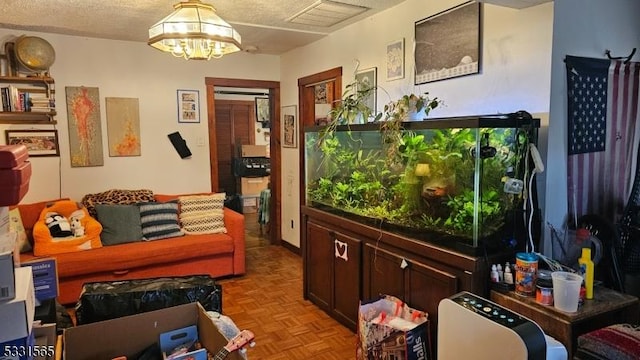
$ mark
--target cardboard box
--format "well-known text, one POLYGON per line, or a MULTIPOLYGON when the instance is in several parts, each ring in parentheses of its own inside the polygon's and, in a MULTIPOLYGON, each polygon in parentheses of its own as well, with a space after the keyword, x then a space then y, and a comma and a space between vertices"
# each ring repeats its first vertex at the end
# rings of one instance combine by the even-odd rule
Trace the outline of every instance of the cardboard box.
POLYGON ((15 254, 16 244, 15 242, 16 234, 12 232, 9 232, 4 234, 0 234, 0 301, 5 301, 13 299, 15 296, 15 254))
MULTIPOLYGON (((39 355, 41 350, 40 347, 35 347, 35 338, 33 333, 31 333, 25 337, 5 342, 0 343, 0 360, 31 360, 35 359, 35 355, 39 355)), ((46 348, 44 350, 46 354, 46 348)))
POLYGON ((0 343, 26 337, 31 333, 34 318, 35 308, 35 301, 32 272, 31 267, 15 268, 15 299, 0 303, 0 322, 4 325, 0 327, 0 343), (11 324, 11 326, 5 326, 4 324, 11 324))
POLYGON ((21 266, 31 266, 32 268, 34 282, 35 296, 39 303, 49 299, 54 299, 59 295, 58 284, 57 264, 55 258, 35 258, 30 260, 22 262, 21 266))
POLYGON ((258 196, 262 190, 267 189, 269 184, 270 178, 271 177, 267 176, 262 177, 242 177, 240 185, 240 195, 251 195, 258 196))
POLYGON ((268 157, 269 152, 268 150, 268 146, 266 145, 241 145, 241 157, 268 157))
POLYGON ((55 323, 51 323, 43 324, 37 321, 34 324, 32 333, 35 338, 35 344, 38 351, 34 359, 39 360, 51 360, 55 358, 55 352, 57 340, 57 331, 55 323))
POLYGON ((258 200, 259 196, 241 196, 242 208, 242 212, 243 214, 247 214, 256 213, 258 210, 258 200))
MULTIPOLYGON (((110 359, 120 356, 131 358, 154 343, 159 343, 159 334, 193 325, 197 325, 200 343, 214 355, 228 343, 207 314, 204 308, 199 303, 190 303, 163 309, 105 321, 98 322, 65 329, 63 335, 63 360, 79 360, 110 359)), ((233 352, 226 357, 227 360, 244 360, 238 352, 233 352)))

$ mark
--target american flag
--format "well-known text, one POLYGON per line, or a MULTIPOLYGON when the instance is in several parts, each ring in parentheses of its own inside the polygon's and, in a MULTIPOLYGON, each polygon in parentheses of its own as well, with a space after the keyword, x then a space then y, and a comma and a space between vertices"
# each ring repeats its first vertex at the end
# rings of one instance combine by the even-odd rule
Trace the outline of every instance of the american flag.
POLYGON ((568 104, 568 139, 567 180, 569 213, 577 217, 588 214, 599 214, 613 223, 618 221, 622 213, 633 182, 631 171, 637 146, 636 125, 639 119, 638 105, 640 70, 640 63, 578 57, 567 56, 565 60, 567 72, 568 104))

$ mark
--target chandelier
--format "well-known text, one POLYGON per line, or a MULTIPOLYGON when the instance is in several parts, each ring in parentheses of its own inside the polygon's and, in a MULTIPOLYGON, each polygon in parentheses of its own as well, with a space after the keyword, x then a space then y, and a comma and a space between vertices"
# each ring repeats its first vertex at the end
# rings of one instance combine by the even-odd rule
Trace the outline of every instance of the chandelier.
POLYGON ((240 51, 241 38, 237 31, 215 13, 213 6, 203 3, 199 0, 188 0, 174 5, 175 11, 149 28, 149 45, 162 51, 168 52, 177 57, 196 60, 208 60, 212 58, 219 58, 226 54, 240 51))

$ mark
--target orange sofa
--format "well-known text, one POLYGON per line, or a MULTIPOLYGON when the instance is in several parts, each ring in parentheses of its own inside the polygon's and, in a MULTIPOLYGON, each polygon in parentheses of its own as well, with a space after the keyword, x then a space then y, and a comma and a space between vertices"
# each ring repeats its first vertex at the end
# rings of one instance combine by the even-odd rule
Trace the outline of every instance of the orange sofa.
MULTIPOLYGON (((245 259, 244 216, 224 207, 224 223, 228 233, 187 235, 180 237, 149 241, 142 241, 108 246, 82 251, 56 254, 47 256, 56 258, 59 284, 59 292, 58 301, 62 304, 76 304, 84 283, 89 282, 112 281, 174 276, 207 275, 217 277, 245 274, 245 259)), ((35 224, 44 208, 50 201, 31 204, 17 204, 27 235, 31 236, 35 224)), ((162 202, 177 199, 178 195, 156 195, 156 200, 162 202)), ((21 262, 35 258, 32 251, 21 253, 21 262)))

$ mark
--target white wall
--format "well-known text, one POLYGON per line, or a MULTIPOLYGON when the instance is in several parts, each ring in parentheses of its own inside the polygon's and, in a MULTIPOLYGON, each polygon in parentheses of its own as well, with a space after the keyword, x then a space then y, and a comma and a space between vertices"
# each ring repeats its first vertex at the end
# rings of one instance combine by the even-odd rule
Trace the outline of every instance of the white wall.
MULTIPOLYGON (((377 106, 379 111, 389 102, 408 92, 425 91, 444 100, 446 106, 433 111, 432 116, 445 116, 508 113, 519 110, 525 110, 531 113, 545 113, 549 111, 551 54, 553 19, 553 3, 548 3, 522 10, 518 10, 485 4, 482 37, 482 70, 480 74, 441 81, 418 86, 413 86, 413 47, 414 23, 436 13, 462 3, 462 1, 446 0, 437 1, 407 0, 397 6, 338 31, 321 40, 283 55, 281 59, 281 105, 298 105, 297 82, 299 78, 340 66, 343 66, 343 85, 352 82, 357 58, 361 68, 378 67, 378 85, 388 92, 389 96, 382 90, 378 90, 377 106), (386 44, 403 37, 405 38, 405 79, 387 82, 385 76, 386 44)), ((282 239, 295 246, 300 246, 299 230, 299 172, 298 149, 282 148, 282 239)))
MULTIPOLYGON (((42 37, 52 44, 56 52, 56 60, 50 71, 56 82, 56 105, 61 157, 31 158, 33 171, 29 191, 22 203, 57 198, 61 196, 79 200, 85 194, 115 188, 131 189, 148 188, 160 193, 184 193, 210 190, 210 184, 205 77, 220 77, 278 81, 280 77, 280 62, 277 56, 238 53, 207 61, 187 61, 156 50, 144 43, 128 42, 0 29, 0 39, 3 43, 13 36, 28 34, 42 37), (104 166, 77 168, 70 168, 68 129, 65 90, 67 86, 99 87, 104 166), (105 97, 127 97, 139 99, 141 141, 141 157, 108 157, 105 97), (200 91, 200 124, 177 123, 176 89, 191 89, 200 91), (166 135, 179 130, 193 153, 192 158, 181 160, 166 135)), ((0 129, 51 128, 51 126, 13 125, 0 125, 0 129)))
MULTIPOLYGON (((547 152, 543 156, 547 158, 546 184, 546 205, 544 209, 544 221, 552 223, 556 228, 561 228, 567 215, 566 159, 567 155, 567 103, 566 72, 563 60, 568 55, 601 58, 605 58, 605 50, 610 49, 615 56, 627 56, 633 48, 640 44, 640 23, 637 18, 640 13, 640 1, 634 0, 563 0, 554 2, 555 15, 552 54, 550 115, 547 152), (546 156, 547 153, 554 156, 546 156)), ((633 60, 638 61, 639 58, 637 54, 633 60)), ((546 236, 547 242, 550 236, 546 236)))

